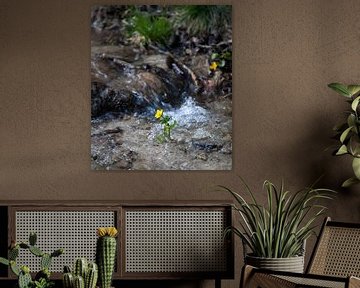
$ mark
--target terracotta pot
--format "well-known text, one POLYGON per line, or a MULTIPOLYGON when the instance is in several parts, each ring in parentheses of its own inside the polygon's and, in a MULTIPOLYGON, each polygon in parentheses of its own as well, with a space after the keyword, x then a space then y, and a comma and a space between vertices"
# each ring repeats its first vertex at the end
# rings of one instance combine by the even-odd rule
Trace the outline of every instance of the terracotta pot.
POLYGON ((273 270, 277 271, 281 271, 294 272, 303 273, 304 271, 304 256, 298 256, 286 258, 269 258, 257 257, 249 255, 246 255, 245 259, 245 263, 252 266, 260 268, 273 270))

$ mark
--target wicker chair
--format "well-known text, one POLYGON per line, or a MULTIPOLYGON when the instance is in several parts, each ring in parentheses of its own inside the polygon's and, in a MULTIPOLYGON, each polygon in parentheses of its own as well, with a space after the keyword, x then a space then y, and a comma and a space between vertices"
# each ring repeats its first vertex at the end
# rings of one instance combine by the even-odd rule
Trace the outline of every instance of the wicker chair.
POLYGON ((360 248, 360 224, 344 223, 331 221, 331 218, 326 218, 323 225, 305 274, 273 271, 255 268, 248 265, 244 266, 241 279, 240 287, 244 288, 248 288, 301 287, 324 287, 339 288, 337 287, 351 288, 360 287, 360 248))

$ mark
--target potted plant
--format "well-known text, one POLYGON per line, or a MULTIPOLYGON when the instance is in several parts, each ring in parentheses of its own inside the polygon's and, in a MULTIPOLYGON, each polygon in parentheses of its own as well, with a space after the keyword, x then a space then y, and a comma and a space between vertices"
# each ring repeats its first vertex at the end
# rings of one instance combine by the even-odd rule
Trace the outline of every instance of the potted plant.
POLYGON ((339 94, 347 98, 347 102, 351 105, 350 109, 347 113, 347 117, 346 122, 337 125, 334 129, 337 133, 336 138, 338 138, 340 143, 334 152, 334 155, 344 155, 349 154, 352 158, 352 166, 354 174, 354 177, 352 177, 343 182, 342 186, 345 187, 360 183, 360 109, 359 105, 360 99, 360 85, 346 85, 339 83, 332 83, 327 86, 339 94))
POLYGON ((0 257, 0 263, 9 266, 12 272, 18 277, 18 281, 17 288, 48 288, 53 287, 55 283, 50 279, 51 272, 50 271, 50 266, 54 257, 58 257, 64 253, 64 249, 58 249, 50 253, 43 252, 38 246, 36 246, 37 241, 37 237, 36 233, 30 233, 29 238, 29 243, 21 242, 12 242, 8 252, 8 258, 0 257), (21 265, 16 262, 20 252, 20 249, 27 250, 35 256, 40 258, 40 267, 41 269, 35 276, 33 280, 30 273, 31 272, 29 267, 25 265, 21 265))
POLYGON ((247 201, 241 195, 226 187, 220 186, 233 196, 236 202, 233 206, 240 216, 239 227, 232 226, 226 229, 226 233, 231 232, 240 237, 245 248, 244 253, 245 263, 256 267, 283 271, 298 272, 302 273, 304 268, 304 250, 305 242, 314 231, 316 224, 314 223, 317 218, 324 213, 326 207, 318 204, 318 200, 325 199, 331 199, 331 195, 334 191, 327 189, 304 188, 295 193, 285 190, 282 182, 280 189, 267 180, 263 183, 267 194, 267 202, 265 206, 260 204, 247 184, 242 180, 246 190, 252 201, 247 201), (246 252, 250 249, 250 253, 246 252))

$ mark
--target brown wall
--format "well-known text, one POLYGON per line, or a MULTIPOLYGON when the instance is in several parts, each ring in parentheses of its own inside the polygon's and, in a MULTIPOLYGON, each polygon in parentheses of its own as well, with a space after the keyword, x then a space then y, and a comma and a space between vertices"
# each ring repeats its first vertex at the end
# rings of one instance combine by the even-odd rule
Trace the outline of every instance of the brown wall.
MULTIPOLYGON (((343 158, 333 158, 325 148, 331 144, 332 126, 341 120, 346 105, 341 97, 330 91, 325 85, 334 81, 360 83, 360 22, 356 20, 360 14, 359 0, 254 0, 198 2, 191 3, 218 3, 233 4, 234 71, 233 92, 234 163, 232 172, 94 172, 90 170, 90 90, 90 75, 89 71, 90 45, 89 21, 91 4, 104 3, 129 4, 121 1, 0 0, 0 132, 0 200, 50 199, 81 200, 95 199, 144 200, 194 200, 223 199, 228 197, 208 188, 211 184, 223 184, 236 188, 240 182, 236 175, 242 175, 264 200, 261 186, 264 179, 270 179, 279 184, 282 178, 291 190, 309 184, 325 172, 321 185, 341 191, 328 212, 335 219, 360 222, 359 186, 346 191, 339 188, 341 183, 351 172, 350 162, 343 158)), ((238 275, 236 281, 226 281, 225 287, 237 287, 238 275)), ((186 1, 154 1, 152 3, 184 3, 186 1)), ((235 269, 240 270, 240 259, 235 269)))

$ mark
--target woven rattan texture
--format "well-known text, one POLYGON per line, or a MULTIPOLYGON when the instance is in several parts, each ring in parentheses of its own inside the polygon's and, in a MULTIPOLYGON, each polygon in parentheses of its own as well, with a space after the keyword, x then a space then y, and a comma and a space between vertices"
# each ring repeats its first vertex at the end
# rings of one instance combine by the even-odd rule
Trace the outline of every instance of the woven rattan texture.
POLYGON ((294 287, 308 287, 308 286, 312 287, 316 287, 337 288, 345 288, 345 281, 341 282, 337 281, 326 280, 320 279, 315 279, 298 277, 286 276, 281 276, 277 275, 277 277, 284 279, 297 285, 297 286, 294 287))
POLYGON ((270 274, 259 273, 255 273, 254 275, 249 282, 250 283, 246 283, 245 287, 248 288, 264 288, 262 287, 271 288, 269 287, 274 288, 278 287, 285 288, 297 288, 296 283, 291 282, 287 280, 277 277, 275 277, 270 274))
POLYGON ((160 210, 148 211, 140 210, 142 211, 126 211, 125 222, 126 220, 126 262, 126 272, 219 272, 226 271, 226 252, 223 237, 223 233, 226 223, 225 215, 223 211, 188 211, 178 210, 165 211, 160 210))
MULTIPOLYGON (((64 254, 54 259, 50 268, 51 272, 62 272, 64 265, 72 266, 74 259, 81 257, 85 257, 89 260, 95 260, 96 236, 96 228, 106 226, 115 226, 115 212, 111 211, 16 211, 16 242, 22 241, 27 242, 29 233, 33 231, 37 233, 38 242, 37 246, 45 252, 50 253, 59 248, 64 248, 65 252, 64 254)), ((34 256, 28 251, 21 251, 18 258, 18 262, 28 265, 32 272, 40 270, 40 258, 34 256)))
POLYGON ((322 240, 317 251, 312 265, 309 272, 314 274, 338 276, 353 276, 360 277, 360 229, 356 228, 335 227, 327 226, 324 231, 322 240))

